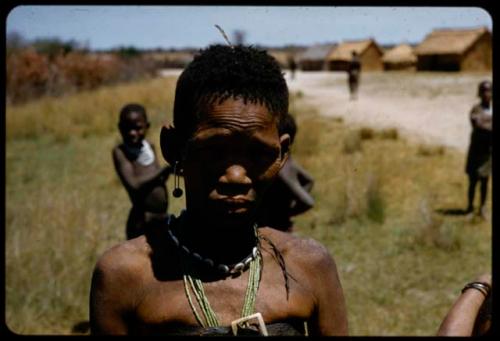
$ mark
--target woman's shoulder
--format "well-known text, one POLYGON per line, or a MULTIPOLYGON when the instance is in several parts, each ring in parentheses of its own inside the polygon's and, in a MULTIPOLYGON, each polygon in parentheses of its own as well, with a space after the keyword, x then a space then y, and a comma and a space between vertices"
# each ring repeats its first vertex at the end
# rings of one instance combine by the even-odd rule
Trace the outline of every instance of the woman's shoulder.
POLYGON ((317 265, 326 262, 324 261, 330 262, 332 258, 328 249, 321 243, 313 238, 300 236, 292 233, 280 231, 272 228, 267 227, 262 229, 261 234, 267 239, 271 241, 282 254, 292 258, 297 258, 298 261, 305 262, 309 264, 313 263, 317 265))

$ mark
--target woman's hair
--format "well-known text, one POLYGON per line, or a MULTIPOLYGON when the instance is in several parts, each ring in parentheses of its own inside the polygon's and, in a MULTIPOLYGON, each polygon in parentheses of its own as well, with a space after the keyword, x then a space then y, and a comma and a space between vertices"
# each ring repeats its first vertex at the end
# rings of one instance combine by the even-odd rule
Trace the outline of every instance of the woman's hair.
POLYGON ((212 45, 198 53, 182 73, 177 82, 174 105, 174 125, 182 137, 189 138, 199 121, 201 111, 214 103, 220 103, 229 98, 240 98, 247 102, 257 103, 265 106, 271 114, 277 117, 276 123, 288 112, 288 105, 289 95, 287 85, 280 67, 277 61, 265 51, 251 46, 236 45, 238 46, 212 45))
POLYGON ((278 130, 280 135, 285 134, 289 134, 290 138, 290 145, 292 145, 294 141, 296 133, 297 133, 297 127, 296 122, 293 116, 289 113, 287 113, 280 121, 279 125, 278 126, 278 130))

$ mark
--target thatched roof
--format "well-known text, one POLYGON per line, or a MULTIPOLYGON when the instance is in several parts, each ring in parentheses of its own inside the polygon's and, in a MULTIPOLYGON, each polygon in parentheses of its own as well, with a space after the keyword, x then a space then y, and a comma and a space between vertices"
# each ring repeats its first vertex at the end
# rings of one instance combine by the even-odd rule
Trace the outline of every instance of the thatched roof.
POLYGON ((321 45, 315 45, 311 46, 306 50, 299 56, 299 61, 310 60, 318 60, 322 61, 326 59, 326 58, 336 45, 334 44, 323 44, 321 45))
POLYGON ((328 56, 328 60, 333 60, 350 61, 352 57, 352 51, 357 51, 358 55, 362 55, 367 48, 372 44, 375 44, 376 48, 383 54, 379 46, 375 43, 373 39, 367 39, 369 40, 349 41, 340 43, 328 56))
POLYGON ((481 28, 469 29, 443 29, 435 30, 428 34, 422 42, 415 48, 415 52, 417 55, 436 54, 462 54, 480 38, 484 34, 490 31, 485 27, 479 27, 481 28))
POLYGON ((274 49, 268 49, 267 52, 278 61, 278 63, 282 65, 282 66, 287 65, 289 56, 290 56, 290 53, 287 52, 274 49))
POLYGON ((407 44, 401 44, 391 49, 384 53, 382 60, 383 62, 390 63, 412 62, 416 62, 417 58, 411 46, 407 44))

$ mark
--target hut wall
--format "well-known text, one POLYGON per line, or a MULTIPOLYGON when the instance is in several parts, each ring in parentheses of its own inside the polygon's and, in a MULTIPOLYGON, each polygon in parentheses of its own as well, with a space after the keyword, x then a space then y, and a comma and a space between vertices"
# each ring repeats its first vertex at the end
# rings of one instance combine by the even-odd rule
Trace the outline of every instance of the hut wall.
POLYGON ((492 68, 492 48, 491 35, 487 34, 483 34, 479 40, 466 52, 462 59, 461 64, 461 70, 466 71, 490 71, 492 68))
POLYGON ((386 71, 416 71, 416 62, 406 61, 404 62, 385 62, 383 63, 385 72, 386 71))
POLYGON ((325 66, 325 62, 322 60, 303 60, 299 62, 299 68, 304 71, 313 71, 324 70, 325 66))
POLYGON ((374 45, 370 45, 366 50, 360 57, 362 66, 362 72, 365 71, 379 71, 383 70, 383 63, 381 57, 381 55, 377 49, 374 45))
POLYGON ((417 70, 420 71, 459 71, 461 62, 461 56, 457 54, 431 54, 427 55, 418 55, 417 70))
POLYGON ((349 61, 341 60, 329 60, 328 65, 328 70, 333 71, 347 71, 349 68, 349 61))

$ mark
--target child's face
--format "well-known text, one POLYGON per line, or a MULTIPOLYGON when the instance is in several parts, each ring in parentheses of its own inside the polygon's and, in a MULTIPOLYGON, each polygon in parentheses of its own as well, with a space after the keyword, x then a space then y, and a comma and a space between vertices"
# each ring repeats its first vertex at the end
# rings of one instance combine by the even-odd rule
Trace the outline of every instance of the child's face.
POLYGON ((480 96, 483 101, 487 102, 491 101, 492 95, 492 91, 491 87, 485 87, 481 92, 480 96))
POLYGON ((142 142, 145 137, 149 124, 143 115, 139 113, 135 112, 130 112, 120 124, 120 132, 122 136, 124 143, 133 146, 139 146, 142 142))
POLYGON ((267 187, 277 174, 284 160, 281 151, 288 146, 288 135, 279 136, 275 118, 264 105, 245 103, 241 100, 229 99, 220 104, 214 104, 204 114, 187 146, 184 162, 184 176, 186 187, 186 193, 189 207, 194 206, 218 221, 223 225, 233 226, 248 220, 254 212, 257 203, 267 187))

